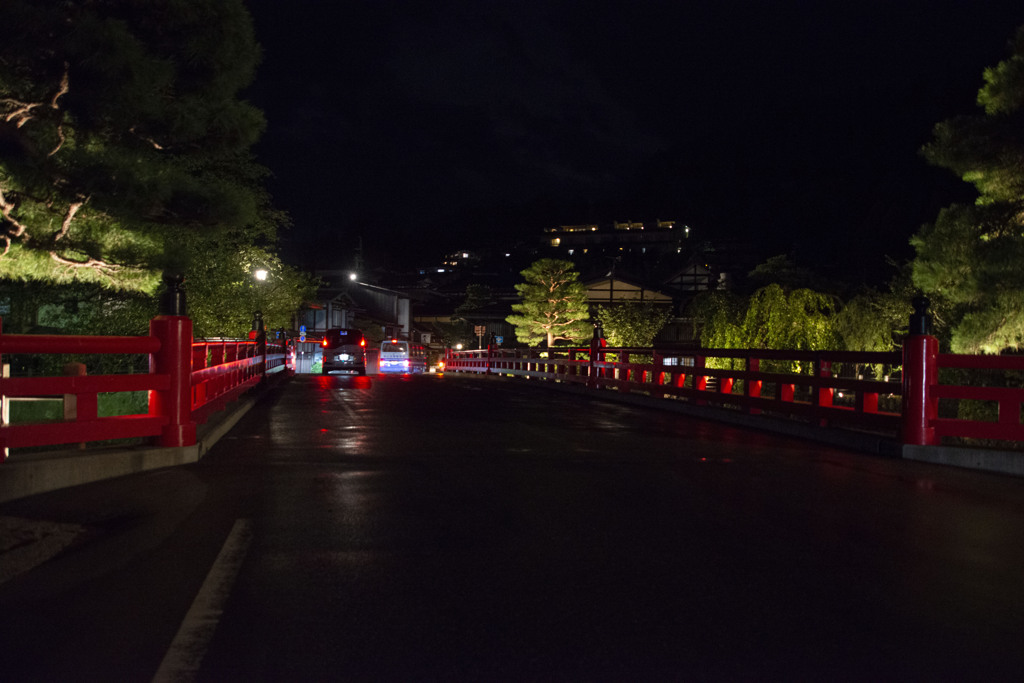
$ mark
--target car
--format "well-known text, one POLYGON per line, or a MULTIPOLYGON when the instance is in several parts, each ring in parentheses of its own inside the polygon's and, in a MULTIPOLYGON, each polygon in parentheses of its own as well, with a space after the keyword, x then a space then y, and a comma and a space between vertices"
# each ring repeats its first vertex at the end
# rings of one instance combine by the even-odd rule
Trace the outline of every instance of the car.
POLYGON ((322 374, 328 374, 333 371, 342 371, 353 372, 359 375, 366 375, 366 341, 361 330, 344 328, 336 328, 327 330, 322 341, 322 374))

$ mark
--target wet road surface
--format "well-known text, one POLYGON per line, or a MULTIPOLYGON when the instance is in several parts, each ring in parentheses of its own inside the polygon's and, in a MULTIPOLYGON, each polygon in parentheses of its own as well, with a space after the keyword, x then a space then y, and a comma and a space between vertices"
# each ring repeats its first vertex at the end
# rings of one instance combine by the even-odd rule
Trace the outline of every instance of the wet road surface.
POLYGON ((0 585, 0 680, 151 680, 158 669, 164 680, 236 681, 439 680, 1020 680, 1024 657, 1024 480, 880 458, 633 407, 554 393, 526 383, 436 376, 396 377, 298 376, 275 390, 197 465, 129 477, 0 505, 0 515, 85 529, 68 551, 0 585))

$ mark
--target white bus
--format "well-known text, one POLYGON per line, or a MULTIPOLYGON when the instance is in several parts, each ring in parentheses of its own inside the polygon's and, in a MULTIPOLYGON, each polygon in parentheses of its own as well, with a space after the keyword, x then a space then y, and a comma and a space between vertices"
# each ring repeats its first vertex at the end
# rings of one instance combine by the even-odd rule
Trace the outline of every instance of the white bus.
POLYGON ((405 341, 394 339, 382 341, 380 354, 379 369, 380 373, 422 373, 427 371, 428 365, 426 349, 422 346, 405 341))

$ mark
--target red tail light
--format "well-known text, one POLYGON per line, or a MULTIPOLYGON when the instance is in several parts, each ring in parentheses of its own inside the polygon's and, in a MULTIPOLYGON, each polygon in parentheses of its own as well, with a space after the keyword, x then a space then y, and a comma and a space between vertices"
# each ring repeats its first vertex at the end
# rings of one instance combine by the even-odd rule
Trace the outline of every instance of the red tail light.
POLYGON ((323 339, 321 343, 323 347, 327 347, 328 346, 328 342, 326 338, 324 339, 323 339))
POLYGON ((360 346, 365 347, 366 345, 366 341, 365 339, 361 339, 360 344, 360 346))

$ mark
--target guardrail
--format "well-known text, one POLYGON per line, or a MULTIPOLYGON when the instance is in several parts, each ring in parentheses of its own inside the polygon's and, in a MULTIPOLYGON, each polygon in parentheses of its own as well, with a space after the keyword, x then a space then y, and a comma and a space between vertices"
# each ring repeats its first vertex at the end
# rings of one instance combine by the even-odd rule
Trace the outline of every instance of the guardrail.
POLYGON ((611 348, 595 343, 589 348, 557 347, 549 350, 492 348, 474 351, 448 351, 445 362, 445 372, 485 373, 575 384, 594 390, 642 393, 667 400, 679 400, 746 413, 801 420, 821 426, 840 426, 888 436, 911 445, 940 445, 942 440, 956 437, 1024 442, 1021 407, 1024 402, 1024 386, 984 386, 978 376, 945 372, 952 369, 997 371, 1001 378, 1008 372, 1024 372, 1024 357, 938 354, 938 341, 930 335, 910 335, 902 352, 878 353, 717 349, 674 350, 654 348, 611 348), (989 404, 986 418, 966 417, 965 402, 989 404))
POLYGON ((543 352, 533 349, 502 349, 450 352, 445 363, 445 372, 471 372, 523 377, 576 384, 595 390, 613 390, 623 393, 642 393, 669 400, 680 400, 755 414, 805 418, 822 425, 839 424, 885 433, 898 431, 901 421, 899 407, 902 391, 901 383, 887 375, 901 365, 900 353, 818 352, 721 349, 668 350, 664 349, 599 347, 595 348, 558 348, 543 352), (864 378, 868 368, 885 368, 879 379, 864 378))
POLYGON ((140 354, 149 356, 148 374, 92 375, 0 378, 0 401, 6 402, 11 398, 55 396, 76 407, 63 421, 0 425, 0 461, 6 459, 9 449, 152 436, 158 445, 171 447, 190 446, 196 444, 196 426, 272 372, 284 370, 290 356, 284 346, 255 340, 193 341, 191 319, 172 315, 152 319, 149 336, 125 337, 56 335, 4 335, 0 318, 0 361, 5 354, 140 354), (98 417, 99 393, 148 391, 148 411, 143 414, 98 417))

